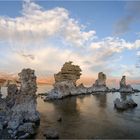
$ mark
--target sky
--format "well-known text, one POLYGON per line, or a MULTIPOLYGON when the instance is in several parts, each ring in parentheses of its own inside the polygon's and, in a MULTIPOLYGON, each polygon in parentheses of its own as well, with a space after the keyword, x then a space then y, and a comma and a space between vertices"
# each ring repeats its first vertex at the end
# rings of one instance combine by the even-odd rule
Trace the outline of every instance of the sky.
POLYGON ((31 0, 25 0, 21 1, 0 1, 0 76, 7 75, 11 76, 16 75, 24 68, 30 68, 35 69, 38 79, 52 82, 54 73, 59 72, 63 64, 67 61, 73 61, 73 64, 79 65, 81 67, 82 71, 81 81, 85 83, 89 83, 96 79, 98 72, 104 72, 113 84, 116 79, 120 79, 122 75, 126 75, 129 80, 133 80, 133 82, 139 82, 140 76, 140 1, 81 1, 55 0, 51 1, 31 0))

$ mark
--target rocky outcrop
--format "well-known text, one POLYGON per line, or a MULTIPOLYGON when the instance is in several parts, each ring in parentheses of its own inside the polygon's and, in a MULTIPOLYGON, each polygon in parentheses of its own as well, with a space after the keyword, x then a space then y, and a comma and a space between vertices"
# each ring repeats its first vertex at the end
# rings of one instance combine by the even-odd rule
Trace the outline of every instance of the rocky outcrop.
POLYGON ((103 72, 99 72, 98 75, 98 79, 94 82, 96 83, 91 86, 93 87, 88 88, 88 92, 90 93, 97 92, 105 92, 109 90, 107 86, 106 85, 106 76, 103 72))
POLYGON ((60 99, 67 96, 71 95, 73 89, 74 91, 76 88, 76 87, 72 81, 64 81, 62 82, 58 82, 54 84, 54 88, 48 93, 44 100, 45 102, 47 100, 60 99))
POLYGON ((87 94, 88 93, 88 89, 89 88, 85 87, 82 83, 76 87, 76 90, 73 90, 71 94, 74 95, 87 94))
POLYGON ((116 109, 121 110, 127 110, 127 109, 136 107, 137 105, 132 99, 122 100, 122 101, 118 98, 114 101, 114 105, 116 109))
POLYGON ((9 110, 6 113, 7 128, 9 135, 10 133, 11 138, 25 138, 29 137, 35 133, 35 127, 38 122, 39 122, 40 118, 39 113, 36 109, 37 104, 36 97, 37 84, 36 83, 36 77, 34 73, 34 70, 28 69, 23 69, 19 74, 21 85, 19 91, 15 84, 12 84, 8 85, 8 94, 5 100, 6 106, 9 110))
POLYGON ((134 92, 133 87, 132 89, 131 85, 127 85, 126 82, 126 76, 122 76, 122 78, 120 82, 120 87, 119 91, 125 93, 130 93, 134 92))
POLYGON ((77 65, 72 65, 72 62, 70 61, 68 62, 66 62, 61 69, 61 71, 56 74, 54 74, 55 82, 55 83, 59 82, 70 81, 76 85, 76 81, 80 78, 81 72, 81 70, 79 66, 77 65))
POLYGON ((77 95, 84 94, 91 94, 89 93, 96 94, 100 94, 110 92, 132 92, 136 91, 139 92, 139 90, 135 90, 130 86, 132 85, 126 85, 126 79, 124 75, 122 78, 120 84, 120 89, 114 89, 116 88, 109 89, 106 84, 106 78, 107 80, 106 74, 102 73, 104 72, 99 72, 98 75, 98 77, 94 84, 90 87, 84 87, 83 83, 78 86, 76 85, 76 81, 80 78, 81 72, 81 70, 79 66, 75 65, 73 65, 71 61, 70 62, 66 62, 61 69, 61 71, 56 74, 54 74, 55 82, 54 86, 53 84, 53 89, 49 92, 45 94, 39 94, 45 96, 43 101, 57 99, 61 99, 67 96, 77 95))
POLYGON ((76 65, 72 65, 72 64, 71 60, 70 62, 66 62, 61 69, 62 70, 58 73, 54 75, 55 80, 55 84, 52 86, 54 87, 47 95, 44 100, 44 101, 52 99, 60 99, 64 97, 77 94, 81 93, 80 89, 81 88, 76 86, 76 81, 80 78, 81 72, 81 71, 80 67, 76 65))
POLYGON ((63 81, 65 82, 59 82, 55 84, 53 89, 46 95, 48 96, 45 96, 44 101, 57 99, 61 99, 68 96, 71 96, 83 94, 87 94, 87 88, 83 86, 85 85, 81 84, 77 86, 74 86, 76 85, 72 82, 68 81, 63 81))
POLYGON ((94 86, 87 88, 86 86, 85 88, 83 84, 78 85, 77 87, 76 82, 80 77, 81 73, 81 71, 80 67, 76 65, 72 65, 72 62, 66 62, 63 66, 60 72, 59 73, 54 75, 55 80, 55 84, 52 86, 54 87, 51 91, 47 93, 44 99, 44 101, 56 99, 61 99, 67 96, 72 96, 76 95, 85 94, 101 92, 105 92, 109 91, 108 87, 106 85, 106 75, 102 72, 101 71, 98 75, 98 78, 93 85, 94 86))
POLYGON ((106 88, 106 76, 103 72, 99 72, 98 74, 98 78, 95 82, 95 86, 105 86, 106 88))

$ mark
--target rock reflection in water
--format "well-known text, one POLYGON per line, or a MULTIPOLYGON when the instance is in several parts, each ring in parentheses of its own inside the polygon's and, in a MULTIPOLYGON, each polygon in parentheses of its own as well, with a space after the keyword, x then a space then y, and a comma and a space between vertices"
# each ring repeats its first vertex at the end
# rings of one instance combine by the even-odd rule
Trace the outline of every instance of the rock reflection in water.
MULTIPOLYGON (((114 93, 116 94, 107 93, 109 94, 97 95, 87 95, 85 96, 83 95, 75 97, 69 97, 65 99, 51 102, 43 102, 39 97, 38 100, 38 109, 40 110, 41 118, 41 122, 40 127, 36 136, 37 139, 44 138, 43 136, 43 132, 46 131, 51 128, 57 130, 59 134, 60 138, 66 139, 71 138, 77 138, 75 139, 81 138, 85 139, 92 138, 108 138, 106 139, 113 138, 113 139, 120 138, 140 138, 140 124, 139 126, 140 120, 139 116, 140 114, 140 109, 138 104, 138 107, 134 110, 130 110, 123 113, 118 113, 115 109, 114 111, 114 106, 113 102, 115 98, 120 97, 120 93, 114 93), (62 117, 62 121, 60 122, 57 121, 60 116, 62 117)), ((133 99, 138 101, 136 102, 140 102, 140 100, 139 96, 134 96, 133 99)), ((123 95, 121 95, 123 99, 127 98, 123 95)))
POLYGON ((101 94, 94 95, 98 102, 99 107, 105 108, 107 105, 107 97, 106 93, 104 94, 101 93, 101 94))
POLYGON ((122 101, 124 101, 128 99, 132 99, 132 94, 130 93, 120 93, 120 97, 122 101))

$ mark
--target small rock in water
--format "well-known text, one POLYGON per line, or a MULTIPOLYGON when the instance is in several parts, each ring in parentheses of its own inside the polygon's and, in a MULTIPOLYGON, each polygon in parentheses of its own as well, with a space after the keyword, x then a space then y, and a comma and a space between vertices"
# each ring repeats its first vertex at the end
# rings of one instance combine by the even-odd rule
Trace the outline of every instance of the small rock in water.
POLYGON ((47 132, 43 135, 47 138, 45 139, 59 139, 59 135, 57 131, 52 129, 51 130, 47 130, 47 132))
POLYGON ((63 121, 62 120, 62 117, 61 116, 56 120, 59 122, 63 121))
POLYGON ((116 109, 121 110, 127 110, 127 109, 136 107, 137 105, 132 99, 121 101, 120 100, 118 97, 114 102, 114 105, 116 109))

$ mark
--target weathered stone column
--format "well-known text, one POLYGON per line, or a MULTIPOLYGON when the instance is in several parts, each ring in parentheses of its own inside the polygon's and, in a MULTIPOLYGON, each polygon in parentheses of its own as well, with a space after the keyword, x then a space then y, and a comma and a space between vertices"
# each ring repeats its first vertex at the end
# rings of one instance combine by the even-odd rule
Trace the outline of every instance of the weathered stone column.
POLYGON ((76 82, 79 78, 80 80, 81 71, 80 67, 77 65, 73 65, 71 61, 67 62, 66 62, 61 69, 61 71, 56 74, 54 74, 55 81, 54 88, 48 93, 46 99, 44 100, 54 99, 58 99, 62 98, 66 96, 73 95, 78 93, 77 91, 76 82))
POLYGON ((133 92, 134 92, 132 87, 130 87, 132 86, 128 84, 127 86, 126 81, 126 76, 122 76, 120 83, 120 87, 119 91, 122 92, 126 93, 133 92))
POLYGON ((40 117, 38 111, 36 110, 37 104, 36 97, 37 99, 36 92, 37 90, 36 77, 34 73, 34 70, 28 69, 23 69, 19 74, 21 85, 18 95, 16 97, 15 102, 12 108, 11 109, 11 113, 8 124, 8 127, 11 131, 11 136, 15 138, 18 134, 19 136, 19 131, 21 134, 21 132, 26 136, 27 134, 27 136, 34 133, 34 129, 35 123, 39 121, 40 117))

